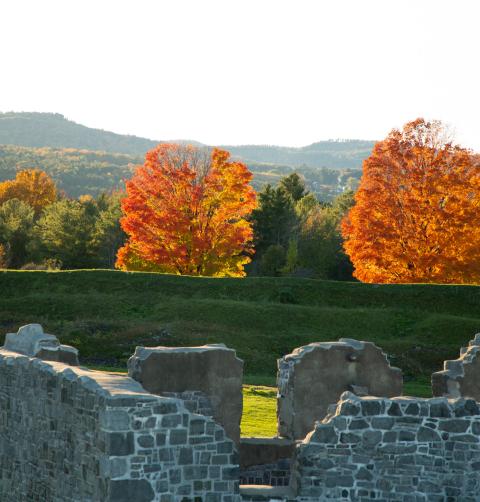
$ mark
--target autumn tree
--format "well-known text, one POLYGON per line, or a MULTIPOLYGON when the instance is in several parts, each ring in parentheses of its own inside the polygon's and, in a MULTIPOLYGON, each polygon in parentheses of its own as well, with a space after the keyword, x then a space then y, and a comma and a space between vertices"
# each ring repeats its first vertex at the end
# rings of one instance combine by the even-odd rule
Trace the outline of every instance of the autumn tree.
POLYGON ((363 173, 354 206, 343 221, 344 247, 355 267, 354 276, 364 282, 395 283, 480 283, 480 210, 480 167, 472 152, 453 144, 449 138, 445 127, 438 121, 428 122, 421 118, 405 125, 402 131, 393 130, 386 139, 376 144, 370 157, 364 161, 363 173))
POLYGON ((179 274, 215 276, 245 276, 243 266, 250 261, 249 255, 253 252, 251 224, 245 219, 256 205, 255 192, 249 184, 253 176, 243 163, 230 161, 228 152, 217 149, 210 150, 170 144, 162 144, 148 152, 143 166, 139 166, 131 180, 126 183, 127 196, 122 200, 123 217, 120 222, 129 240, 118 252, 117 267, 128 270, 154 270, 179 274))
POLYGON ((0 183, 0 204, 12 199, 17 199, 26 203, 32 207, 37 215, 47 206, 56 200, 57 194, 55 183, 45 172, 39 169, 28 169, 17 172, 16 176, 14 180, 8 180, 0 183))

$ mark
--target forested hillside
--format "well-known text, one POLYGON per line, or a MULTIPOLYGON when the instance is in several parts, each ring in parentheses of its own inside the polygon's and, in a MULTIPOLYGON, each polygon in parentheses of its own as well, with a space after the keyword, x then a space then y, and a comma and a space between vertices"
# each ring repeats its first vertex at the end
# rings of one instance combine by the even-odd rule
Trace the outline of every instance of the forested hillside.
POLYGON ((326 167, 334 169, 361 169, 362 161, 369 156, 375 142, 359 140, 329 140, 317 142, 307 146, 297 148, 265 145, 250 145, 232 146, 228 145, 221 147, 247 162, 256 162, 280 164, 286 164, 295 167, 326 167))
POLYGON ((90 128, 76 123, 66 119, 63 115, 50 113, 20 113, 10 112, 8 113, 0 113, 0 144, 7 144, 34 147, 72 148, 134 154, 143 154, 159 142, 134 136, 116 134, 111 132, 90 128))
MULTIPOLYGON (((43 147, 39 148, 10 145, 0 145, 0 182, 15 177, 15 172, 21 169, 39 168, 48 173, 56 182, 59 190, 70 197, 77 197, 84 194, 95 196, 104 191, 109 191, 123 188, 123 180, 131 177, 136 165, 143 163, 143 154, 135 155, 63 148, 43 147)), ((248 167, 254 174, 253 186, 258 191, 267 183, 276 184, 284 176, 296 171, 303 175, 308 189, 317 195, 320 200, 330 200, 345 189, 355 188, 361 174, 361 170, 302 167, 296 168, 290 166, 251 162, 247 162, 248 167)))
POLYGON ((54 179, 60 192, 64 192, 67 196, 75 198, 84 194, 95 196, 104 191, 116 190, 122 187, 122 180, 131 176, 135 165, 143 162, 143 157, 124 154, 50 147, 34 148, 9 145, 0 146, 0 181, 14 178, 17 171, 22 169, 39 168, 45 171, 54 179))

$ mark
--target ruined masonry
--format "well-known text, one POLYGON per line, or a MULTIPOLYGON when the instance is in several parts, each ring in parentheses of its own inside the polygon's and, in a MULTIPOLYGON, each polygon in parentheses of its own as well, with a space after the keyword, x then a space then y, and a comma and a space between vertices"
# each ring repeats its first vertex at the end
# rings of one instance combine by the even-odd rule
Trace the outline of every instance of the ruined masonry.
POLYGON ((240 425, 243 407, 242 387, 243 377, 243 361, 236 357, 235 351, 226 347, 222 344, 212 344, 199 347, 137 347, 134 354, 128 361, 129 376, 138 381, 145 389, 153 394, 174 396, 190 401, 191 409, 198 412, 211 410, 211 414, 216 421, 223 426, 228 436, 238 444, 240 437, 240 425), (195 395, 188 394, 195 390, 195 395))
POLYGON ((444 362, 444 370, 432 374, 432 392, 434 396, 459 397, 470 397, 480 402, 480 333, 475 335, 474 339, 470 341, 468 347, 462 347, 460 351, 460 357, 456 360, 448 360, 444 362))
POLYGON ((403 384, 401 369, 391 367, 386 356, 379 347, 370 342, 361 342, 350 339, 341 339, 337 342, 313 343, 296 349, 291 353, 278 360, 277 384, 278 388, 277 413, 279 435, 291 439, 302 439, 312 430, 315 423, 326 416, 329 405, 336 403, 344 391, 352 391, 356 394, 389 397, 401 395, 403 384))
POLYGON ((146 392, 138 383, 127 377, 86 370, 56 362, 44 361, 1 349, 0 357, 0 490, 2 502, 36 501, 150 502, 205 501, 238 502, 238 462, 233 442, 226 437, 223 429, 210 418, 190 413, 181 400, 155 396, 146 392))
POLYGON ((29 356, 37 357, 41 359, 55 361, 63 362, 70 365, 78 366, 78 350, 68 345, 61 345, 58 339, 53 335, 44 333, 42 326, 38 324, 31 324, 20 327, 17 333, 6 333, 4 349, 20 353, 29 356))
MULTIPOLYGON (((431 399, 404 397, 375 397, 370 394, 401 392, 401 372, 389 366, 386 356, 374 344, 349 340, 305 346, 279 361, 279 375, 285 401, 291 408, 282 407, 281 416, 289 434, 299 436, 312 420, 311 428, 301 439, 284 437, 272 438, 242 438, 238 444, 225 433, 228 426, 236 440, 242 364, 233 351, 221 345, 190 348, 138 348, 129 363, 130 374, 162 396, 150 393, 131 377, 79 368, 75 349, 60 345, 56 337, 44 333, 40 325, 29 325, 8 336, 0 353, 0 501, 5 502, 311 502, 324 501, 471 502, 480 500, 480 408, 475 399, 438 397, 431 399), (231 396, 235 405, 222 415, 221 409, 231 396), (298 392, 306 392, 312 406, 298 398, 298 392), (66 359, 71 365, 50 359, 66 359), (345 386, 351 390, 337 395, 345 386)), ((479 336, 463 351, 458 364, 446 364, 446 370, 433 378, 454 393, 472 392, 465 382, 472 381, 479 336)))
POLYGON ((383 398, 359 397, 347 392, 342 395, 334 413, 317 424, 314 429, 297 448, 295 466, 292 479, 298 500, 332 500, 353 501, 388 500, 405 502, 410 501, 454 501, 471 502, 480 500, 480 408, 474 400, 462 399, 450 400, 443 398, 426 399, 402 397, 390 399, 383 398))

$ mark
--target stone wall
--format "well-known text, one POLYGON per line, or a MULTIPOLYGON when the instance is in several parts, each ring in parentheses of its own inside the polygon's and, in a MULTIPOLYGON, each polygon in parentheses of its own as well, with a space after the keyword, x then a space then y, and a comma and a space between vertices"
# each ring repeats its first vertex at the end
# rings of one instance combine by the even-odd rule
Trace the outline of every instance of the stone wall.
POLYGON ((468 347, 462 347, 460 350, 460 357, 455 360, 448 360, 444 362, 444 370, 432 374, 432 392, 434 396, 442 396, 454 398, 461 397, 470 397, 480 402, 480 334, 477 334, 469 343, 468 347))
POLYGON ((136 382, 127 377, 73 367, 61 363, 42 360, 0 349, 0 501, 5 502, 85 502, 89 501, 126 502, 238 502, 238 462, 234 443, 226 437, 223 428, 207 417, 190 413, 179 399, 160 397, 149 394, 136 382))
POLYGON ((290 482, 290 468, 296 445, 294 441, 283 438, 258 438, 251 437, 247 438, 242 438, 239 445, 240 463, 240 484, 245 485, 270 485, 275 487, 282 486, 288 486, 290 482))
POLYGON ((301 500, 315 501, 329 499, 351 501, 381 500, 412 501, 478 501, 480 491, 480 408, 474 400, 437 398, 431 399, 409 398, 360 398, 348 392, 343 394, 334 414, 316 424, 314 429, 297 448, 295 464, 292 476, 292 484, 301 500))
POLYGON ((238 443, 240 436, 240 425, 243 407, 242 387, 243 375, 243 361, 236 357, 236 352, 222 344, 211 344, 197 347, 137 347, 134 354, 128 361, 129 376, 138 381, 147 391, 159 395, 192 391, 202 392, 209 399, 213 412, 213 418, 223 426, 228 436, 238 443))
POLYGON ((391 367, 387 358, 380 348, 370 342, 363 342, 350 339, 341 339, 337 342, 314 343, 296 349, 291 353, 278 360, 278 372, 277 376, 278 394, 277 404, 278 436, 294 439, 303 439, 313 428, 315 421, 323 419, 327 413, 329 405, 336 403, 343 392, 352 391, 358 394, 389 397, 401 395, 403 384, 401 369, 391 367))

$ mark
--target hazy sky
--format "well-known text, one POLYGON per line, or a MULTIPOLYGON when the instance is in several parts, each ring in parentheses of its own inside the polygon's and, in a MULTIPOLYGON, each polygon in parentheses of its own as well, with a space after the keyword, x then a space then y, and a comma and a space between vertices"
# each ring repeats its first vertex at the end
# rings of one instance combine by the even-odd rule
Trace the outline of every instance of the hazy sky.
POLYGON ((480 150, 480 46, 479 31, 480 5, 479 0, 291 0, 174 0, 67 0, 2 0, 0 4, 0 111, 45 111, 62 113, 68 118, 89 126, 158 139, 193 139, 211 144, 277 144, 298 146, 329 138, 381 139, 392 128, 421 116, 449 121, 463 145, 480 150))

